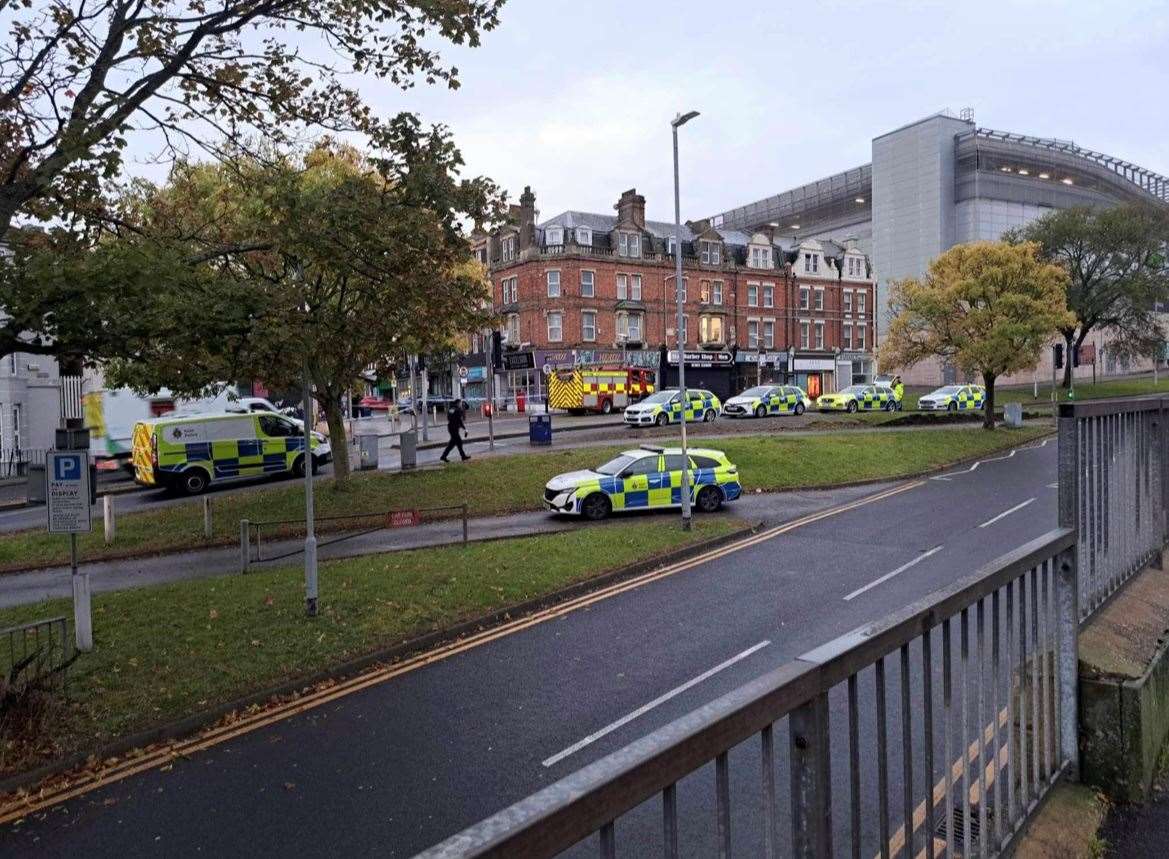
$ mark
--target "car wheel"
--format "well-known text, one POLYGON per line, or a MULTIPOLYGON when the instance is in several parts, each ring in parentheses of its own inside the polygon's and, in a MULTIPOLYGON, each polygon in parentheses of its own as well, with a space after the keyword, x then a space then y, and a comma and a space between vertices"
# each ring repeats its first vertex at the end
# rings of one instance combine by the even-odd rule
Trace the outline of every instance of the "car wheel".
MULTIPOLYGON (((305 475, 305 460, 303 455, 297 457, 293 464, 292 471, 293 475, 297 478, 303 478, 305 475)), ((316 471, 314 466, 314 475, 316 471)))
POLYGON ((895 401, 889 401, 885 406, 885 411, 889 412, 893 412, 897 410, 897 405, 895 401))
POLYGON ((607 415, 611 414, 613 410, 612 400, 607 399, 602 401, 601 408, 602 414, 607 415))
POLYGON ((601 520, 609 516, 612 510, 612 506, 610 501, 607 496, 601 493, 593 493, 585 498, 581 505, 581 513, 587 519, 593 521, 601 520))
POLYGON ((660 427, 664 427, 668 422, 668 416, 664 412, 658 414, 655 420, 656 425, 660 427))
POLYGON ((695 504, 699 511, 706 513, 710 513, 718 511, 722 504, 722 495, 719 489, 712 486, 706 486, 700 490, 695 500, 695 504))
POLYGON ((712 422, 716 419, 717 415, 714 410, 707 410, 704 415, 703 422, 712 422))
POLYGON ((952 402, 947 405, 947 411, 950 413, 957 413, 957 403, 952 402))
POLYGON ((847 406, 847 413, 856 413, 858 408, 856 401, 855 400, 849 402, 847 406))
POLYGON ((766 414, 766 408, 761 404, 756 407, 754 414, 756 418, 763 418, 766 414))
POLYGON ((204 492, 209 484, 209 480, 206 472, 199 468, 193 468, 183 472, 181 480, 181 487, 184 493, 188 495, 198 495, 204 492))
POLYGON ((805 414, 805 407, 803 403, 797 403, 794 410, 795 415, 799 416, 805 414))

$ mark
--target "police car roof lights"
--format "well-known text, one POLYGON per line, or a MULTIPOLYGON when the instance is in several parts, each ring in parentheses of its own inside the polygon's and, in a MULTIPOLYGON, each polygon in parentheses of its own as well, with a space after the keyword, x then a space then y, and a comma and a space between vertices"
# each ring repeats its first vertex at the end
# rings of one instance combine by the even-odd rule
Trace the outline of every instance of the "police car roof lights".
POLYGON ((661 446, 648 444, 641 444, 638 449, 645 450, 650 452, 659 453, 664 453, 665 448, 661 446))

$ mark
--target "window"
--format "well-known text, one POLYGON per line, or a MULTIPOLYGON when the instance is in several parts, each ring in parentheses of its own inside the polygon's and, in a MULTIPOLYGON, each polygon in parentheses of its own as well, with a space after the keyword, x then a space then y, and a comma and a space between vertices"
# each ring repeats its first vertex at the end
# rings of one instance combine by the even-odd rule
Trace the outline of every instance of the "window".
POLYGON ((506 339, 508 343, 520 343, 520 337, 519 314, 509 314, 508 319, 506 332, 506 339))
POLYGON ((591 342, 596 340, 596 313, 593 311, 582 311, 581 322, 582 341, 591 342))
POLYGON ((824 323, 819 321, 815 322, 815 348, 819 350, 824 348, 824 323))
MULTIPOLYGON (((687 292, 688 286, 688 278, 684 277, 681 284, 681 298, 684 303, 688 300, 687 292)), ((672 297, 676 300, 677 296, 676 293, 677 287, 675 284, 674 288, 675 292, 672 297)), ((672 275, 671 278, 667 278, 667 282, 671 281, 672 275)))
POLYGON ((810 273, 814 273, 818 272, 818 265, 819 255, 814 253, 804 253, 804 271, 810 273))
POLYGON ((774 332, 775 324, 774 320, 765 320, 763 323, 763 346, 767 349, 774 349, 774 332))
POLYGON ((673 255, 675 251, 676 241, 676 237, 672 235, 667 238, 666 244, 667 246, 667 254, 673 255))
POLYGON ((724 342, 723 335, 723 320, 721 316, 713 315, 704 315, 700 317, 700 338, 702 343, 707 344, 720 344, 724 342))
POLYGON ((816 288, 814 291, 814 309, 820 311, 824 310, 824 288, 816 288))
POLYGON ((758 292, 759 288, 757 284, 748 284, 747 291, 747 305, 750 307, 758 306, 758 292))
POLYGON ((503 261, 510 261, 514 259, 516 255, 516 236, 507 236, 502 239, 502 255, 503 261))
POLYGON ((616 292, 618 300, 628 300, 628 275, 618 273, 617 278, 616 292))
POLYGON ((642 332, 641 315, 637 313, 626 313, 622 312, 617 315, 617 335, 619 340, 623 340, 627 342, 642 342, 642 332))
POLYGON ((547 297, 554 298, 560 297, 560 271, 549 271, 546 273, 547 283, 547 297))
POLYGON ((633 462, 620 472, 620 476, 624 478, 639 475, 647 475, 659 472, 659 456, 643 456, 633 462))
POLYGON ((642 275, 632 275, 630 283, 630 299, 636 301, 642 300, 642 275))
POLYGON ((864 351, 866 347, 865 343, 867 326, 862 324, 856 326, 856 348, 860 351, 864 351))
POLYGON ((622 232, 618 234, 618 252, 619 256, 628 257, 640 257, 640 235, 635 233, 622 232))
POLYGON ((774 286, 766 283, 763 287, 763 297, 762 306, 766 308, 770 308, 774 307, 774 286))
POLYGON ((691 456, 691 459, 694 464, 695 468, 702 469, 711 469, 720 467, 719 461, 711 457, 699 455, 691 456))
POLYGON ((270 415, 262 415, 258 418, 261 431, 266 435, 272 437, 291 437, 299 433, 297 428, 289 422, 278 417, 270 415))
POLYGON ((580 293, 581 297, 594 297, 595 273, 591 271, 581 271, 580 293))
POLYGON ((712 241, 700 241, 700 261, 705 264, 718 265, 721 259, 721 248, 720 243, 712 241))
POLYGON ((847 314, 852 312, 853 294, 852 290, 843 290, 842 304, 843 312, 847 314))
POLYGON ((723 305, 723 282, 719 281, 714 281, 712 284, 711 303, 715 305, 723 305))
POLYGON ((548 227, 545 231, 545 242, 546 246, 562 245, 564 238, 563 229, 559 226, 555 227, 548 227))
POLYGON ((22 431, 22 406, 19 404, 14 404, 12 408, 12 445, 14 450, 22 450, 22 441, 21 437, 22 431))
POLYGON ((845 323, 842 327, 842 348, 845 350, 852 350, 853 346, 852 329, 852 324, 845 323))
POLYGON ((801 348, 808 349, 810 345, 810 323, 806 321, 801 321, 800 324, 801 348))
POLYGON ((590 228, 586 227, 577 227, 575 231, 575 237, 577 245, 588 246, 592 246, 592 232, 590 228))
POLYGON ((751 250, 750 267, 760 269, 771 268, 771 252, 769 248, 753 247, 751 250))
POLYGON ((866 314, 867 293, 863 291, 858 291, 856 296, 857 298, 857 310, 859 314, 866 314))
POLYGON ((502 292, 502 303, 506 304, 518 302, 518 277, 503 278, 501 282, 502 292))
POLYGON ((810 289, 807 287, 800 287, 799 298, 799 308, 803 310, 809 309, 810 303, 810 289))
POLYGON ((705 304, 710 302, 710 282, 705 280, 700 281, 700 301, 705 304))
POLYGON ((748 348, 753 349, 759 349, 759 322, 756 320, 748 320, 748 348))
POLYGON ((479 247, 476 251, 476 256, 480 263, 486 265, 488 262, 488 258, 487 249, 484 245, 484 247, 479 247))
MULTIPOLYGON (((668 472, 676 471, 681 472, 684 467, 689 468, 686 462, 686 458, 679 454, 665 455, 665 470, 668 472)), ((687 393, 693 399, 695 392, 688 390, 687 393)))
POLYGON ((562 314, 559 312, 552 312, 547 315, 547 337, 550 342, 560 342, 563 338, 563 327, 562 314))

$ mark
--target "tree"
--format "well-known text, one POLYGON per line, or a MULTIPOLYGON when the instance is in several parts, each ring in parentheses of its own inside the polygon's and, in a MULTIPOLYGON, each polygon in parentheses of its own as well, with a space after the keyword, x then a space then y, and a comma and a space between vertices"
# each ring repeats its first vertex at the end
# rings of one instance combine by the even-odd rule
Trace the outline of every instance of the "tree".
POLYGON ((986 391, 984 427, 994 429, 995 380, 1001 376, 1035 366, 1041 350, 1058 328, 1068 325, 1072 317, 1065 307, 1066 274, 1060 266, 1037 259, 1038 246, 1030 243, 1016 244, 983 242, 955 246, 931 262, 925 278, 894 282, 890 304, 893 316, 887 336, 880 349, 882 366, 906 367, 933 357, 941 357, 968 373, 981 372, 986 391))
POLYGON ((8 30, 0 46, 0 237, 5 236, 17 212, 44 219, 97 206, 102 183, 118 175, 129 132, 152 132, 166 153, 183 154, 191 146, 220 154, 252 138, 278 144, 294 139, 306 126, 361 133, 382 146, 387 129, 368 109, 346 77, 367 72, 406 88, 419 76, 457 86, 457 69, 445 67, 431 45, 434 33, 455 44, 478 45, 481 32, 495 27, 503 0, 216 0, 0 0, 8 30))
POLYGON ((343 484, 350 473, 341 401, 367 367, 382 364, 402 347, 441 342, 457 331, 480 327, 489 287, 460 228, 462 218, 487 221, 497 215, 500 202, 491 182, 456 179, 460 157, 441 128, 422 133, 412 122, 401 127, 394 155, 367 159, 351 148, 325 141, 298 159, 271 153, 264 158, 241 157, 219 165, 177 165, 167 186, 143 193, 126 207, 127 218, 136 220, 138 232, 125 240, 140 242, 139 232, 183 249, 184 258, 215 295, 207 299, 212 305, 235 304, 233 319, 244 321, 244 330, 226 346, 216 329, 220 320, 204 321, 198 314, 184 319, 185 331, 151 341, 138 354, 111 367, 111 378, 139 389, 170 388, 178 393, 193 393, 229 379, 251 377, 279 387, 299 386, 306 368, 330 429, 337 484, 343 484))
POLYGON ((1085 208, 1057 210, 1008 235, 1009 241, 1038 243, 1042 258, 1060 265, 1068 272, 1067 305, 1074 318, 1060 329, 1068 357, 1064 366, 1063 387, 1071 386, 1072 356, 1092 330, 1109 329, 1111 354, 1128 358, 1160 354, 1167 332, 1156 309, 1157 303, 1169 301, 1169 265, 1164 248, 1169 244, 1169 212, 1139 205, 1124 205, 1095 211, 1085 208))

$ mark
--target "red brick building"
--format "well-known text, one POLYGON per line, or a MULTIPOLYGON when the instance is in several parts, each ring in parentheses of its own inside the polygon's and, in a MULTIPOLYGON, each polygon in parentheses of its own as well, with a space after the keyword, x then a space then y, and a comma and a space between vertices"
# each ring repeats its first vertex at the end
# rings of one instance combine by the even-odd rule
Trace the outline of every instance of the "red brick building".
MULTIPOLYGON (((689 222, 682 227, 681 246, 685 295, 684 348, 737 352, 739 362, 761 365, 774 381, 792 380, 828 391, 872 375, 874 338, 874 286, 868 261, 852 240, 786 239, 786 244, 770 232, 747 233, 710 227, 707 222, 689 222)), ((620 195, 615 216, 567 211, 537 224, 534 194, 526 187, 506 226, 483 240, 479 252, 491 271, 495 304, 507 348, 532 349, 538 353, 617 349, 652 351, 677 348, 675 290, 675 225, 645 220, 645 199, 632 189, 620 195)))

